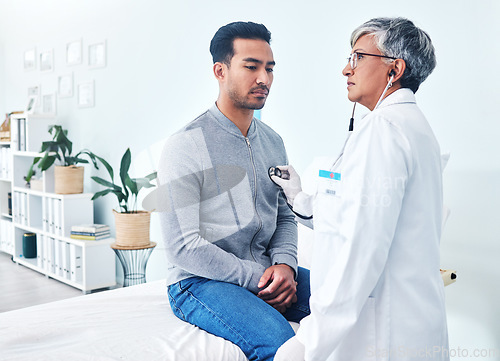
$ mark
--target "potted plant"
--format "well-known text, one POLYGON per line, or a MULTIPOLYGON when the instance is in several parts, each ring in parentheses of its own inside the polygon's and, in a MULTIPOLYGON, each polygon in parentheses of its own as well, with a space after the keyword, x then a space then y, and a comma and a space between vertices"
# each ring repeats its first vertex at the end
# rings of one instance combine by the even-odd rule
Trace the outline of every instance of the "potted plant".
POLYGON ((156 171, 142 178, 131 178, 129 172, 131 161, 131 152, 128 147, 121 159, 119 177, 122 184, 116 184, 114 178, 114 172, 111 166, 103 158, 96 157, 106 168, 110 177, 111 181, 95 176, 91 177, 95 182, 106 187, 106 189, 96 192, 92 198, 93 200, 111 193, 117 197, 119 206, 119 212, 113 210, 115 218, 116 240, 116 245, 122 247, 139 248, 148 246, 150 244, 149 233, 151 212, 142 210, 137 210, 137 198, 139 193, 142 189, 154 187, 151 181, 157 177, 156 171))
POLYGON ((87 149, 82 150, 75 155, 72 155, 73 148, 72 143, 67 136, 68 131, 64 129, 59 125, 51 125, 48 132, 53 135, 53 139, 42 143, 41 152, 44 156, 34 158, 33 163, 29 169, 25 179, 28 184, 35 173, 34 166, 38 164, 38 168, 42 171, 47 171, 57 159, 61 164, 55 166, 54 174, 55 182, 55 193, 62 194, 72 194, 83 193, 83 182, 84 170, 83 166, 76 166, 80 163, 89 163, 88 160, 81 158, 82 154, 88 156, 91 160, 94 166, 98 169, 97 160, 97 156, 87 149))

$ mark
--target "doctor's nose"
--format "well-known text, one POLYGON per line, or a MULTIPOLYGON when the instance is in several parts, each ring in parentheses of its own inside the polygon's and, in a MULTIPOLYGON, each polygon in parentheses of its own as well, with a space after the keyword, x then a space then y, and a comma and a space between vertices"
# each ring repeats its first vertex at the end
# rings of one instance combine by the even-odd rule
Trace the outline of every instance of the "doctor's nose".
POLYGON ((348 62, 342 71, 342 73, 344 76, 348 76, 352 74, 353 71, 351 67, 349 62, 348 62))

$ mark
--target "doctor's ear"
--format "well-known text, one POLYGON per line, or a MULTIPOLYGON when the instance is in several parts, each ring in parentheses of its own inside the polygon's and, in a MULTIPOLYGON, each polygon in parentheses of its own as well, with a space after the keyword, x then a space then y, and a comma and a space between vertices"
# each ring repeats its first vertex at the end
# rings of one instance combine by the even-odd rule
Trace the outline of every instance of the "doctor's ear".
POLYGON ((392 82, 394 83, 399 80, 402 76, 406 68, 406 64, 404 60, 402 59, 396 59, 391 63, 392 67, 389 72, 388 76, 390 77, 394 76, 394 78, 392 82))

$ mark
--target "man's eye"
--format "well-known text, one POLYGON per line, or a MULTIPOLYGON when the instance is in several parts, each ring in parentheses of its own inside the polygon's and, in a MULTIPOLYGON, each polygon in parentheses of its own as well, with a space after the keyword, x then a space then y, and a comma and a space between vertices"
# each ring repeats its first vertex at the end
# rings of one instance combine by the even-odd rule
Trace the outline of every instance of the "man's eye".
POLYGON ((363 55, 357 54, 357 60, 359 60, 363 58, 363 55))
POLYGON ((256 70, 256 66, 247 66, 245 67, 251 70, 256 70))
POLYGON ((275 70, 272 68, 266 68, 266 71, 271 73, 272 72, 275 70))

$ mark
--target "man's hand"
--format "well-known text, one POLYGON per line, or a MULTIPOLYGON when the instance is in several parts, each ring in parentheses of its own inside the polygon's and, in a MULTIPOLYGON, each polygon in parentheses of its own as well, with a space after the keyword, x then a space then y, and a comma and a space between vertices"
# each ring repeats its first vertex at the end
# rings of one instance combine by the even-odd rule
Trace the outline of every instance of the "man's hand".
POLYGON ((287 265, 283 264, 279 264, 267 268, 260 280, 258 286, 260 288, 264 288, 256 295, 260 298, 272 306, 283 314, 293 303, 297 301, 296 288, 297 283, 295 282, 293 269, 287 265))

